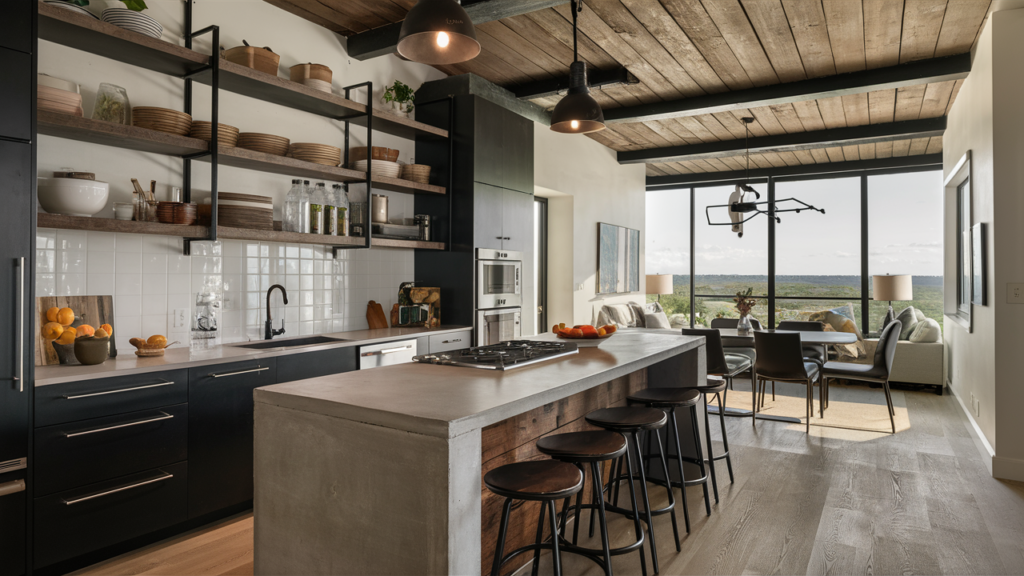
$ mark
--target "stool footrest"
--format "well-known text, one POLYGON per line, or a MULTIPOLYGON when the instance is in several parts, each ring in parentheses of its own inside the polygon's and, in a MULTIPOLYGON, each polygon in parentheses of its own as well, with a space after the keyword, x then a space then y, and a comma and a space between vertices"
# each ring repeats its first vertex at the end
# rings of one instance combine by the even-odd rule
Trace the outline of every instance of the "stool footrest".
MULTIPOLYGON (((554 543, 545 542, 540 544, 532 544, 526 545, 511 552, 502 557, 499 567, 521 554, 538 550, 554 550, 554 543)), ((570 543, 570 548, 575 548, 575 550, 567 549, 563 544, 559 544, 559 552, 569 552, 589 559, 595 562, 604 572, 606 567, 604 562, 601 558, 595 557, 581 551, 580 547, 572 546, 570 543)), ((604 551, 599 551, 602 555, 604 551)))

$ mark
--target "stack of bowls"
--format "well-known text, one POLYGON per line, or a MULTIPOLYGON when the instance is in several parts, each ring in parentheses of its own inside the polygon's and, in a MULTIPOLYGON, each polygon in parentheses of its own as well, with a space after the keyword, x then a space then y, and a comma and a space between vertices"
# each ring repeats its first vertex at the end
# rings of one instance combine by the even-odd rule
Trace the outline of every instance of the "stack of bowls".
POLYGON ((118 27, 158 39, 162 36, 163 28, 157 21, 147 15, 124 8, 108 8, 102 12, 102 20, 118 27))
MULTIPOLYGON (((397 178, 401 171, 401 165, 396 162, 391 162, 384 160, 373 160, 371 173, 373 177, 384 177, 397 178)), ((354 163, 354 169, 363 172, 367 171, 368 160, 359 160, 354 163)))
POLYGON ((289 150, 290 140, 286 138, 273 135, 257 133, 242 133, 238 135, 236 143, 237 147, 279 156, 286 156, 289 150))
POLYGON ((166 108, 136 106, 132 110, 132 122, 133 126, 184 136, 189 136, 192 125, 192 119, 189 114, 166 108))
POLYGON ((83 117, 82 97, 79 91, 79 87, 76 83, 56 78, 43 74, 37 74, 37 106, 38 110, 78 116, 83 117))
POLYGON ((293 143, 290 147, 289 156, 297 159, 324 165, 337 166, 341 163, 341 149, 337 147, 327 145, 312 143, 293 143))
MULTIPOLYGON (((239 136, 239 129, 235 127, 218 122, 218 144, 231 147, 235 147, 239 136)), ((190 133, 191 137, 211 142, 212 138, 212 127, 211 122, 205 121, 193 121, 190 133)))

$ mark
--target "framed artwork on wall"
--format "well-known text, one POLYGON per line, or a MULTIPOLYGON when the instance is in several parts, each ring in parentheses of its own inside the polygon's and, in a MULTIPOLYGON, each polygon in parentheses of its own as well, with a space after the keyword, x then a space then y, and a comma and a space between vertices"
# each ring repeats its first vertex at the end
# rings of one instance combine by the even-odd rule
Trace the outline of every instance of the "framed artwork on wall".
POLYGON ((635 293, 640 291, 640 276, 639 255, 640 231, 610 224, 598 223, 598 271, 597 294, 635 293))
POLYGON ((986 223, 977 223, 971 229, 971 268, 972 274, 971 286, 972 304, 987 306, 987 252, 985 242, 986 234, 986 223))

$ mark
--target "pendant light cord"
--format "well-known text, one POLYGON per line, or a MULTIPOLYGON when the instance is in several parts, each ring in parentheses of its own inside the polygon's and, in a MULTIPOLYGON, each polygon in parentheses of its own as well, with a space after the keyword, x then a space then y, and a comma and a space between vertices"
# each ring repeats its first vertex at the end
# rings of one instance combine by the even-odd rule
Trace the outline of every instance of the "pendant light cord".
POLYGON ((573 21, 574 42, 573 46, 574 54, 574 62, 579 61, 578 54, 578 13, 582 11, 582 1, 571 0, 571 6, 573 21))

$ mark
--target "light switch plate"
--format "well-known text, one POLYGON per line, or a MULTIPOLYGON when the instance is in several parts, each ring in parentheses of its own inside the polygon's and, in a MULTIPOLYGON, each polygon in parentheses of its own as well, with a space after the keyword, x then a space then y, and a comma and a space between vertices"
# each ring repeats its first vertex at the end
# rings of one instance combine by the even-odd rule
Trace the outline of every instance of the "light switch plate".
POLYGON ((173 312, 173 327, 177 328, 184 327, 187 321, 187 313, 186 309, 175 309, 173 312))
POLYGON ((1007 283, 1007 303, 1011 303, 1024 304, 1024 283, 1007 283))

